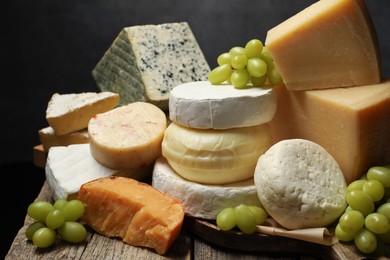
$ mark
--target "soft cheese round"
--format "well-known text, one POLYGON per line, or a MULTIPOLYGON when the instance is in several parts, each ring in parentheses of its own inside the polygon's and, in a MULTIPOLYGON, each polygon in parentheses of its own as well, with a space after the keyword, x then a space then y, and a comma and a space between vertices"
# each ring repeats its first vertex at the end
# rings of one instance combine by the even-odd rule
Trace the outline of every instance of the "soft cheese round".
POLYGON ((272 119, 276 111, 276 96, 272 88, 259 88, 237 89, 232 85, 227 84, 217 85, 213 85, 208 81, 197 81, 179 85, 172 89, 169 98, 169 116, 172 121, 183 126, 194 128, 207 129, 223 129, 252 126, 267 123, 272 119))
POLYGON ((172 122, 166 129, 162 143, 162 155, 166 158, 173 169, 182 177, 195 182, 209 184, 225 184, 244 180, 253 177, 254 172, 258 158, 262 154, 271 146, 271 136, 268 124, 265 124, 242 128, 235 128, 222 130, 210 129, 198 129, 185 127, 172 122))
POLYGON ((323 227, 328 225, 338 218, 343 212, 347 205, 346 200, 346 191, 347 185, 343 174, 334 158, 321 146, 313 142, 302 139, 287 139, 274 144, 267 152, 260 156, 255 170, 254 179, 260 201, 271 217, 281 225, 289 229, 295 229, 319 227, 323 227))
POLYGON ((145 165, 151 165, 161 154, 161 144, 167 124, 166 114, 159 108, 152 104, 144 102, 134 102, 97 115, 91 118, 88 126, 89 140, 92 156, 100 163, 107 167, 115 169, 131 169, 145 165))
POLYGON ((216 219, 217 214, 223 209, 229 207, 234 207, 240 204, 253 205, 261 207, 261 204, 257 194, 256 186, 254 184, 253 178, 243 181, 224 185, 209 185, 197 183, 187 180, 178 175, 170 166, 164 157, 160 157, 156 161, 153 172, 152 185, 157 189, 181 201, 187 215, 193 217, 207 219, 216 219))

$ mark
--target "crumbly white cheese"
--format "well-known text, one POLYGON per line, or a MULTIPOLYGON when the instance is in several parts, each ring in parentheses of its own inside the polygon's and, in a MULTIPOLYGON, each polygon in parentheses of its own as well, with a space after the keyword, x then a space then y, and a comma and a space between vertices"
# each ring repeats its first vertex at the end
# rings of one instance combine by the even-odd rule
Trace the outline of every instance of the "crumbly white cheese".
POLYGON ((133 26, 123 28, 117 37, 93 70, 92 74, 99 88, 103 91, 112 91, 120 94, 121 98, 120 105, 125 105, 132 102, 141 101, 149 102, 154 104, 166 111, 168 110, 168 101, 170 90, 177 85, 187 82, 203 80, 207 80, 207 74, 211 70, 188 23, 184 22, 178 23, 170 23, 133 26))
POLYGON ((346 206, 346 189, 347 185, 342 172, 333 157, 321 146, 313 142, 302 139, 288 139, 275 144, 259 158, 255 171, 254 179, 260 201, 269 214, 281 225, 289 229, 296 229, 318 227, 323 227, 328 225, 338 218, 343 212, 346 206))
POLYGON ((152 186, 161 191, 181 201, 187 215, 193 217, 207 219, 215 219, 218 213, 223 209, 227 207, 233 207, 243 203, 249 205, 262 206, 257 195, 257 191, 252 178, 244 181, 223 185, 207 185, 194 182, 184 179, 174 172, 164 157, 161 157, 157 159, 154 167, 152 181, 152 186))
POLYGON ((232 85, 227 84, 219 85, 213 85, 208 81, 200 81, 196 82, 191 82, 182 84, 172 89, 169 99, 169 116, 172 121, 184 126, 203 129, 225 129, 239 127, 245 127, 263 124, 269 122, 276 112, 276 96, 272 88, 259 88, 237 89, 232 85))

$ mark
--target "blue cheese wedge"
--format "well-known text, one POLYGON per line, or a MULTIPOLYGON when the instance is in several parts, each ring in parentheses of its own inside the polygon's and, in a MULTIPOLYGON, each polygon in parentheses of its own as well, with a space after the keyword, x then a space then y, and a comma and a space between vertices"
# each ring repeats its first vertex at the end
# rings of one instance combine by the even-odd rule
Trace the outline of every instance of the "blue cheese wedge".
POLYGON ((125 105, 133 102, 140 101, 153 103, 164 111, 168 110, 168 99, 171 89, 180 84, 193 81, 206 80, 209 72, 210 68, 190 27, 185 21, 178 23, 169 23, 154 25, 146 25, 132 26, 123 28, 108 50, 94 68, 92 72, 93 77, 98 87, 103 91, 109 91, 117 93, 121 96, 120 105, 125 105))

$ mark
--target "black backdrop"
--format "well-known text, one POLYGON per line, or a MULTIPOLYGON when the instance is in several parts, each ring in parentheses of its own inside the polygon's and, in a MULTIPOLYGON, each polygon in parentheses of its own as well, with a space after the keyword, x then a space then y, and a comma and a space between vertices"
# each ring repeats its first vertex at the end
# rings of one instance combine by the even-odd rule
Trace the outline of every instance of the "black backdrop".
MULTIPOLYGON (((211 67, 215 67, 217 55, 236 45, 242 45, 252 38, 265 39, 266 31, 316 1, 312 0, 159 0, 37 0, 33 1, 21 0, 6 0, 2 5, 1 57, 1 80, 0 109, 2 118, 0 140, 3 150, 0 161, 0 172, 4 176, 3 189, 7 186, 14 187, 14 191, 5 195, 13 204, 19 204, 22 213, 13 211, 15 217, 9 216, 13 221, 15 230, 19 229, 23 222, 26 201, 31 201, 39 190, 43 180, 43 172, 35 173, 36 168, 25 166, 32 162, 32 147, 39 143, 38 130, 46 126, 45 111, 52 93, 74 93, 86 91, 98 91, 90 72, 123 27, 134 25, 187 21, 191 27, 211 67)), ((390 5, 388 0, 366 0, 377 31, 382 59, 384 77, 390 77, 390 40, 389 25, 390 5)), ((7 249, 7 244, 1 243, 3 248, 7 249)), ((3 222, 2 227, 8 224, 3 222)))

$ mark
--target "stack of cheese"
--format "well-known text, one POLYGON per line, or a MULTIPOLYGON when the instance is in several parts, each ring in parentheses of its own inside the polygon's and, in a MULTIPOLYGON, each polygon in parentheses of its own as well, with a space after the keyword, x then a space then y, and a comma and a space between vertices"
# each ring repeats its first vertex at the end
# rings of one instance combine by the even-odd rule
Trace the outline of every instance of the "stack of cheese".
POLYGON ((265 43, 286 85, 275 87, 278 100, 277 112, 270 122, 270 126, 274 144, 284 139, 299 138, 310 140, 323 146, 338 162, 348 183, 357 179, 373 165, 382 165, 390 163, 390 80, 381 78, 378 48, 374 28, 367 9, 363 0, 320 0, 270 30, 267 35, 265 43))
POLYGON ((240 90, 231 85, 213 85, 207 81, 197 81, 179 85, 172 89, 169 99, 169 118, 173 121, 166 129, 162 143, 162 157, 157 160, 153 171, 152 185, 163 192, 179 199, 183 204, 187 215, 208 219, 215 219, 216 215, 224 208, 244 203, 251 205, 261 205, 257 195, 253 180, 254 171, 258 158, 271 146, 271 138, 268 123, 274 115, 276 108, 276 98, 273 89, 252 88, 240 90))

